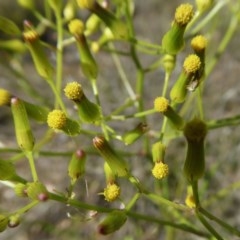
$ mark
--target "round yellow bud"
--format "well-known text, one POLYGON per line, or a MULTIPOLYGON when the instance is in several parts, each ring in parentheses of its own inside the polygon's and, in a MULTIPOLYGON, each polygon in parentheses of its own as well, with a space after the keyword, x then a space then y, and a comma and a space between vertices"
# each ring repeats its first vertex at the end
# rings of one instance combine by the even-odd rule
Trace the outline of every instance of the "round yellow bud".
POLYGON ((175 16, 175 22, 179 25, 184 26, 188 24, 191 20, 194 14, 193 7, 191 4, 182 4, 176 9, 175 16))
POLYGON ((82 85, 77 82, 70 82, 72 83, 68 83, 64 89, 65 95, 68 99, 73 100, 80 100, 83 95, 82 85))
POLYGON ((30 43, 35 41, 39 39, 39 35, 35 30, 31 29, 32 30, 27 30, 23 32, 23 38, 26 42, 30 42, 30 43))
POLYGON ((118 185, 114 184, 108 184, 106 188, 105 187, 104 192, 103 194, 105 198, 106 201, 111 202, 115 200, 119 197, 120 193, 120 187, 118 185))
POLYGON ((11 95, 7 90, 0 88, 0 106, 7 105, 9 105, 11 100, 11 95))
POLYGON ((190 208, 196 208, 196 205, 195 200, 193 195, 187 195, 187 196, 185 200, 185 204, 190 208))
POLYGON ((159 112, 163 113, 167 111, 169 105, 169 101, 166 98, 162 97, 157 97, 154 101, 154 109, 158 112, 159 112))
POLYGON ((71 34, 75 35, 79 35, 78 36, 83 34, 84 32, 84 24, 81 20, 77 19, 73 19, 68 25, 68 28, 71 34))
POLYGON ((191 42, 191 45, 194 50, 194 51, 199 52, 204 51, 206 49, 207 45, 207 40, 204 36, 200 35, 199 35, 195 37, 194 37, 191 42))
POLYGON ((201 61, 199 57, 195 54, 190 54, 185 60, 183 66, 184 69, 187 74, 191 74, 195 73, 200 69, 201 65, 201 61))
POLYGON ((63 111, 59 110, 54 110, 48 114, 47 121, 48 126, 52 128, 53 129, 60 129, 64 128, 65 124, 66 126, 67 119, 66 115, 63 111))
POLYGON ((168 165, 162 162, 156 162, 152 170, 152 173, 155 178, 160 179, 164 178, 165 177, 169 174, 169 169, 168 165))
POLYGON ((77 3, 79 7, 85 9, 85 8, 88 9, 92 9, 94 6, 95 1, 93 0, 77 0, 77 3))

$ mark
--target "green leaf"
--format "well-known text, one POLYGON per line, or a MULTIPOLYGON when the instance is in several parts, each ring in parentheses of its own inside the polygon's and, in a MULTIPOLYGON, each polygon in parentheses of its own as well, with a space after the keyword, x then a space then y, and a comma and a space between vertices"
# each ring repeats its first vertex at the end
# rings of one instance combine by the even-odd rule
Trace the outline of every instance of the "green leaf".
POLYGON ((21 35, 21 32, 17 25, 12 21, 7 18, 6 18, 2 16, 0 16, 0 30, 6 33, 6 34, 13 35, 21 35))

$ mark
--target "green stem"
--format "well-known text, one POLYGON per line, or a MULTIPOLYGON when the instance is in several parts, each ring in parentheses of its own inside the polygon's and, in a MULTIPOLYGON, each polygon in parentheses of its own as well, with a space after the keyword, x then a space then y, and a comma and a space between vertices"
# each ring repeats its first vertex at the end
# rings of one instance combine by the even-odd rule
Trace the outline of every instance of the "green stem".
POLYGON ((33 201, 29 204, 25 206, 24 207, 17 210, 15 214, 19 214, 20 215, 25 213, 34 207, 38 204, 39 204, 39 201, 35 200, 36 201, 33 201))
POLYGON ((226 118, 215 120, 208 121, 207 124, 208 129, 213 129, 229 126, 239 125, 240 123, 240 115, 236 115, 236 116, 228 118, 226 118))
POLYGON ((38 181, 38 177, 35 165, 33 156, 33 152, 31 151, 27 151, 29 152, 25 152, 25 154, 28 159, 32 175, 34 183, 36 181, 38 181))
POLYGON ((195 199, 196 208, 200 207, 200 203, 198 191, 198 181, 196 180, 197 181, 192 181, 191 184, 193 193, 194 201, 195 199))
MULTIPOLYGON (((56 91, 58 96, 61 96, 62 81, 63 69, 63 26, 61 12, 60 10, 56 10, 55 16, 56 14, 57 28, 57 56, 56 77, 56 91)), ((61 100, 60 102, 59 99, 56 99, 55 106, 56 109, 60 103, 61 108, 64 109, 62 105, 63 105, 61 100)))
POLYGON ((200 221, 213 236, 218 240, 224 240, 216 231, 206 220, 198 211, 196 211, 196 215, 200 221))
POLYGON ((203 208, 201 207, 197 210, 199 210, 199 212, 203 214, 203 215, 211 220, 215 221, 217 223, 221 226, 226 229, 231 233, 235 235, 240 237, 240 231, 239 231, 220 219, 216 217, 206 210, 203 208))

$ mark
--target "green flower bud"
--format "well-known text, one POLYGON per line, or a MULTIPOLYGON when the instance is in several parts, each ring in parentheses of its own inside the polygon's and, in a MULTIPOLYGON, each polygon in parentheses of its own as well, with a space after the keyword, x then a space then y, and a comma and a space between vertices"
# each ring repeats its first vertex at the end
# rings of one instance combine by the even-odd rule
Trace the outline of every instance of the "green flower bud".
POLYGON ((68 83, 64 89, 65 95, 67 98, 74 101, 78 108, 78 113, 80 117, 80 118, 83 122, 87 122, 98 123, 101 117, 100 109, 99 106, 94 103, 90 102, 85 95, 82 88, 81 84, 80 84, 76 82, 70 82, 72 83, 68 83))
POLYGON ((162 46, 166 53, 170 54, 175 55, 183 49, 184 45, 184 35, 185 29, 187 25, 191 20, 193 16, 193 9, 192 5, 188 4, 181 4, 176 10, 175 14, 175 18, 170 30, 163 36, 162 42, 162 46))
POLYGON ((2 232, 7 228, 8 222, 8 217, 4 215, 0 214, 0 232, 2 232))
POLYGON ((201 13, 205 12, 206 11, 210 8, 211 8, 214 2, 214 0, 195 0, 197 7, 198 11, 201 13))
POLYGON ((111 202, 115 201, 120 195, 121 191, 120 192, 120 187, 115 183, 109 183, 105 189, 104 190, 103 194, 105 198, 106 201, 111 202))
POLYGON ((172 88, 170 92, 170 96, 172 101, 176 103, 180 103, 184 101, 186 97, 188 88, 189 88, 191 92, 191 86, 195 81, 199 82, 199 72, 201 69, 201 61, 199 57, 195 54, 190 54, 185 60, 183 66, 183 71, 172 88))
POLYGON ((99 4, 96 2, 92 0, 77 0, 79 6, 83 8, 86 8, 97 15, 111 30, 116 39, 128 39, 129 33, 128 35, 128 30, 127 25, 122 22, 117 18, 115 16, 112 12, 109 11, 104 8, 99 4))
POLYGON ((171 74, 175 67, 176 60, 176 56, 175 55, 165 54, 162 60, 162 63, 163 67, 166 72, 166 73, 171 74))
POLYGON ((1 40, 0 43, 0 48, 2 48, 2 49, 16 53, 24 53, 26 50, 26 48, 23 42, 17 39, 14 39, 10 40, 1 40))
POLYGON ((125 212, 120 210, 115 210, 113 211, 107 215, 105 219, 99 224, 98 228, 98 232, 103 235, 106 235, 114 232, 118 230, 123 226, 127 219, 127 216, 125 212))
POLYGON ((86 39, 84 33, 84 26, 83 22, 77 19, 75 19, 70 22, 68 26, 70 31, 75 37, 80 58, 81 66, 81 68, 85 77, 91 80, 97 78, 98 72, 98 68, 96 63, 91 53, 86 39))
POLYGON ((24 102, 17 98, 13 97, 11 100, 11 107, 15 128, 15 132, 17 141, 20 148, 26 151, 32 151, 34 146, 34 138, 31 129, 27 114, 25 107, 24 102))
POLYGON ((86 35, 90 35, 96 31, 98 29, 99 29, 100 24, 100 20, 98 16, 95 14, 91 14, 89 18, 87 19, 86 24, 86 29, 85 33, 86 35))
POLYGON ((25 197, 29 196, 27 194, 27 189, 28 185, 27 184, 19 183, 17 184, 16 184, 14 188, 15 194, 19 197, 25 197))
POLYGON ((31 24, 27 21, 25 21, 24 24, 25 29, 23 33, 23 37, 30 52, 34 62, 35 67, 39 75, 44 78, 48 80, 52 76, 53 72, 53 68, 51 65, 49 60, 44 51, 43 46, 40 41, 38 33, 33 28, 31 24))
POLYGON ((76 11, 76 4, 75 2, 77 1, 73 0, 68 0, 67 4, 66 5, 63 10, 63 14, 65 19, 69 21, 70 20, 74 18, 76 11))
POLYGON ((186 177, 190 182, 195 181, 199 179, 203 176, 205 168, 204 142, 204 139, 207 133, 207 127, 205 123, 201 120, 197 119, 193 119, 193 120, 187 123, 184 129, 184 134, 186 138, 187 142, 187 150, 186 159, 184 165, 184 172, 186 177))
POLYGON ((93 139, 93 144, 100 154, 108 164, 111 169, 116 176, 122 177, 127 176, 129 172, 128 167, 126 163, 111 147, 104 137, 100 136, 98 136, 93 139))
POLYGON ((172 124, 174 126, 178 129, 181 130, 184 126, 184 121, 181 116, 177 114, 173 108, 169 105, 169 101, 166 98, 162 97, 157 97, 154 101, 154 108, 156 111, 161 113, 168 118, 168 119, 172 124))
POLYGON ((34 10, 35 8, 35 4, 34 0, 17 0, 18 4, 23 7, 30 10, 34 10))
POLYGON ((122 138, 125 144, 128 145, 133 143, 139 139, 144 133, 148 131, 148 125, 144 123, 139 123, 134 129, 129 131, 124 134, 122 138))
POLYGON ((27 189, 27 193, 28 197, 32 199, 33 200, 44 201, 48 200, 49 196, 49 194, 45 186, 40 182, 31 182, 30 184, 29 182, 27 189))
POLYGON ((10 228, 14 228, 18 226, 20 223, 20 215, 16 214, 11 216, 10 216, 8 221, 8 225, 10 228))
POLYGON ((11 96, 10 92, 4 89, 0 88, 0 106, 9 105, 10 105, 11 100, 11 96))
POLYGON ((48 126, 53 129, 56 130, 61 130, 65 132, 66 134, 71 136, 79 134, 80 130, 80 125, 75 121, 68 118, 67 117, 65 113, 61 110, 58 110, 56 109, 48 113, 47 122, 48 126))
POLYGON ((85 171, 86 155, 84 151, 82 150, 78 150, 73 154, 68 166, 68 174, 71 179, 75 182, 78 178, 84 175, 85 171))

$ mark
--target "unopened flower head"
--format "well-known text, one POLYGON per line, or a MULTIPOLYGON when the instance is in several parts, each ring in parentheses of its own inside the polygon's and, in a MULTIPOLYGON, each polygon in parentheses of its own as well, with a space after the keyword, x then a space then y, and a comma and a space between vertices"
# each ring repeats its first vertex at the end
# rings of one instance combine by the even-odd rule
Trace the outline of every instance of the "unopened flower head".
POLYGON ((199 57, 195 54, 190 54, 185 60, 183 66, 184 69, 187 74, 193 74, 195 73, 200 69, 201 65, 201 61, 199 57))
POLYGON ((111 202, 117 199, 120 195, 120 188, 117 184, 113 183, 115 184, 108 184, 106 188, 105 187, 104 192, 103 194, 105 198, 106 201, 111 202))
POLYGON ((61 110, 55 110, 51 111, 48 115, 47 122, 49 127, 53 128, 54 129, 63 129, 65 127, 67 120, 66 114, 61 110))
POLYGON ((184 129, 184 134, 187 139, 188 140, 194 142, 198 142, 204 139, 207 133, 207 129, 206 125, 202 120, 198 119, 193 119, 193 120, 187 123, 184 129))
POLYGON ((165 177, 169 174, 169 169, 168 165, 160 161, 161 162, 156 162, 152 170, 152 173, 155 178, 160 179, 164 178, 165 177))
POLYGON ((207 46, 207 40, 203 35, 199 35, 195 37, 194 37, 191 42, 191 45, 195 52, 201 52, 205 50, 207 46))
POLYGON ((74 19, 68 24, 68 28, 71 34, 78 36, 83 34, 84 32, 84 24, 81 20, 77 19, 74 19))
POLYGON ((158 112, 159 112, 163 113, 167 111, 169 105, 169 101, 166 98, 162 97, 157 97, 154 101, 154 109, 158 112))
POLYGON ((182 4, 176 9, 175 16, 175 21, 178 25, 183 26, 187 25, 191 20, 194 14, 193 7, 191 4, 182 4))
POLYGON ((64 89, 65 95, 68 99, 75 101, 77 101, 81 99, 83 95, 82 85, 77 82, 71 82, 69 83, 68 83, 64 89))
POLYGON ((96 0, 77 0, 77 3, 80 8, 87 9, 92 9, 94 7, 95 1, 96 0))

